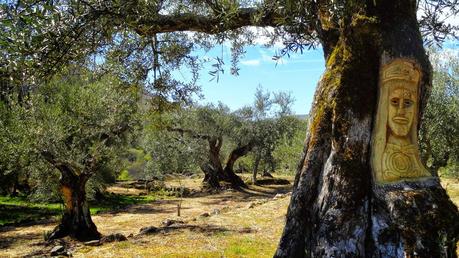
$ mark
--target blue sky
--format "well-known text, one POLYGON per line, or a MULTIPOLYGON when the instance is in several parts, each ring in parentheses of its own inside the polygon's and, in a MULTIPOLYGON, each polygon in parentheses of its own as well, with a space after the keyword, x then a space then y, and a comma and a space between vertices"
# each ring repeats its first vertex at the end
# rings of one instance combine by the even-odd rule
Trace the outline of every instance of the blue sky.
MULTIPOLYGON (((314 93, 317 83, 325 68, 323 53, 320 48, 291 55, 290 58, 285 58, 277 63, 271 59, 279 50, 279 47, 265 48, 260 45, 250 46, 245 49, 246 53, 241 59, 239 65, 239 76, 230 75, 229 71, 231 66, 230 61, 231 54, 230 49, 227 45, 223 44, 206 53, 200 53, 200 59, 213 59, 217 57, 223 57, 225 73, 220 75, 219 80, 213 80, 207 71, 212 70, 211 64, 216 62, 211 61, 201 70, 199 84, 202 88, 203 99, 197 101, 201 104, 222 102, 234 110, 253 103, 255 90, 260 85, 266 90, 273 92, 285 91, 290 92, 295 99, 292 108, 295 114, 308 114, 311 107, 314 93)), ((457 51, 459 47, 458 41, 451 41, 443 44, 444 49, 453 49, 457 51)), ((186 71, 184 76, 182 73, 176 75, 180 79, 188 74, 186 71)))
POLYGON ((229 48, 225 46, 219 46, 206 54, 207 58, 223 57, 225 64, 224 68, 225 72, 220 77, 218 83, 216 80, 210 81, 212 78, 208 73, 210 66, 205 68, 201 71, 201 77, 199 83, 202 87, 202 93, 205 98, 199 101, 201 103, 216 103, 220 101, 226 104, 233 110, 253 103, 255 91, 259 84, 265 89, 271 92, 276 92, 283 91, 290 92, 295 99, 292 109, 297 114, 305 114, 309 113, 316 85, 325 68, 323 54, 321 49, 307 51, 302 54, 295 54, 276 63, 272 58, 279 49, 275 47, 267 48, 260 46, 251 46, 246 48, 246 53, 240 61, 239 68, 239 76, 233 76, 229 74, 231 52, 229 48))

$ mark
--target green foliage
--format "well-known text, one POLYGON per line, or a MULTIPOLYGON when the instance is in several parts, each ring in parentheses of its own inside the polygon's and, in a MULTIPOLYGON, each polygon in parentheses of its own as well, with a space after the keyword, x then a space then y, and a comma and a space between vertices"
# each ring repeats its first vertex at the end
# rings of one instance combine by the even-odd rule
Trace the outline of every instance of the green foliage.
MULTIPOLYGON (((253 161, 252 165, 254 173, 258 172, 259 166, 265 171, 274 172, 282 162, 285 168, 286 157, 274 156, 275 151, 280 147, 286 149, 292 146, 293 138, 299 131, 301 123, 296 117, 292 116, 290 108, 294 100, 290 94, 283 92, 275 93, 271 96, 270 92, 264 92, 260 86, 255 95, 255 100, 252 109, 253 119, 253 127, 252 140, 254 143, 253 154, 253 161)), ((292 149, 293 157, 297 157, 302 152, 295 153, 296 149, 292 149)), ((291 164, 287 169, 292 169, 291 164)))
POLYGON ((2 143, 0 148, 0 194, 10 193, 15 194, 15 189, 24 194, 31 194, 29 198, 42 201, 57 201, 57 189, 59 174, 55 167, 44 158, 44 153, 50 154, 56 161, 69 165, 79 173, 87 173, 91 178, 87 184, 88 196, 92 198, 105 189, 106 184, 114 182, 121 167, 120 158, 130 140, 130 134, 138 124, 137 114, 138 98, 138 91, 136 87, 125 84, 115 77, 109 74, 99 77, 82 68, 73 67, 53 78, 49 83, 22 96, 10 94, 7 101, 0 101, 0 139, 2 143))
MULTIPOLYGON (((103 190, 106 183, 114 182, 121 165, 119 157, 123 152, 123 147, 129 140, 129 134, 137 124, 136 117, 138 93, 135 87, 124 84, 112 76, 106 75, 96 79, 90 73, 76 69, 55 77, 50 83, 39 88, 37 92, 32 95, 29 104, 30 120, 30 133, 36 140, 32 143, 37 154, 50 153, 54 160, 68 164, 78 173, 84 173, 90 176, 95 175, 88 183, 90 196, 103 190)), ((54 164, 48 163, 51 169, 54 164)))
POLYGON ((455 52, 437 52, 433 51, 431 54, 431 60, 434 68, 432 92, 423 117, 423 123, 420 134, 420 139, 421 155, 431 170, 435 173, 442 167, 449 166, 443 171, 451 176, 458 177, 457 168, 459 164, 459 127, 459 58, 455 52))
POLYGON ((209 140, 216 139, 222 144, 218 156, 221 164, 227 161, 230 154, 235 148, 251 144, 253 151, 250 157, 243 157, 236 165, 235 170, 253 168, 256 156, 263 163, 286 167, 293 170, 292 160, 301 154, 301 141, 296 141, 296 145, 292 145, 294 136, 299 138, 302 122, 290 114, 290 109, 293 99, 290 95, 282 92, 273 94, 264 91, 259 87, 253 106, 240 109, 232 112, 229 108, 221 103, 217 105, 198 106, 178 109, 162 114, 155 113, 150 115, 150 121, 144 130, 143 148, 151 155, 152 159, 146 163, 145 174, 149 177, 161 178, 166 173, 192 173, 199 170, 199 166, 208 161, 210 155, 209 140), (288 157, 278 154, 274 158, 274 151, 279 147, 289 150, 288 157))
POLYGON ((127 181, 132 180, 131 176, 129 174, 128 170, 124 169, 120 172, 120 173, 117 179, 118 180, 123 181, 127 181))
POLYGON ((146 132, 144 136, 144 147, 152 159, 147 160, 145 165, 144 176, 147 179, 163 179, 166 174, 178 173, 181 174, 193 174, 198 170, 200 155, 200 151, 202 148, 202 143, 190 138, 185 137, 164 131, 156 131, 152 132, 146 132))
POLYGON ((282 137, 278 143, 277 148, 273 151, 273 156, 276 162, 279 172, 292 174, 296 172, 297 166, 302 154, 304 146, 304 141, 307 129, 307 119, 299 119, 295 122, 297 123, 294 127, 293 137, 288 137, 286 136, 282 137))

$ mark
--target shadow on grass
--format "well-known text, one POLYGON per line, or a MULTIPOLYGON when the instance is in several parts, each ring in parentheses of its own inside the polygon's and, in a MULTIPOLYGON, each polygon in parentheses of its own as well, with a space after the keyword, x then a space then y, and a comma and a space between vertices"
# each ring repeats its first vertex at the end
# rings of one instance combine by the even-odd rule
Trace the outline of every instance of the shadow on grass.
POLYGON ((154 196, 146 195, 137 196, 116 194, 106 194, 101 200, 95 201, 90 201, 89 207, 90 205, 91 214, 96 214, 105 212, 116 213, 123 210, 131 205, 144 204, 151 203, 156 200, 154 196))
POLYGON ((228 201, 245 202, 251 202, 257 199, 269 199, 273 198, 277 194, 284 194, 292 191, 292 185, 282 185, 278 186, 274 185, 268 186, 253 186, 251 185, 247 188, 240 188, 231 192, 223 192, 220 194, 208 194, 208 200, 200 201, 203 205, 217 205, 222 204, 228 201))
POLYGON ((5 226, 13 225, 15 226, 22 225, 37 224, 41 221, 57 216, 61 214, 61 208, 52 206, 51 207, 41 206, 30 206, 26 204, 0 204, 0 227, 5 226))
POLYGON ((230 232, 234 232, 242 234, 243 233, 251 233, 255 231, 249 228, 235 229, 230 229, 225 227, 209 224, 198 225, 188 224, 175 224, 170 226, 157 228, 153 232, 147 233, 141 233, 136 236, 139 237, 145 235, 153 235, 162 233, 163 234, 179 232, 183 232, 184 230, 188 230, 194 233, 201 233, 207 236, 211 236, 218 233, 230 232))
POLYGON ((5 250, 11 246, 13 244, 17 242, 22 242, 26 240, 31 240, 40 239, 41 235, 40 233, 34 233, 22 234, 19 232, 13 236, 9 236, 8 238, 0 238, 0 250, 5 250))
MULTIPOLYGON (((61 216, 63 207, 60 203, 35 203, 30 201, 25 197, 16 197, 0 196, 0 231, 5 230, 1 227, 8 226, 20 226, 40 224, 40 221, 61 216)), ((112 194, 108 194, 98 201, 91 201, 89 203, 91 214, 97 214, 103 212, 113 211, 115 212, 125 208, 131 205, 150 203, 154 201, 154 196, 133 196, 112 194)))

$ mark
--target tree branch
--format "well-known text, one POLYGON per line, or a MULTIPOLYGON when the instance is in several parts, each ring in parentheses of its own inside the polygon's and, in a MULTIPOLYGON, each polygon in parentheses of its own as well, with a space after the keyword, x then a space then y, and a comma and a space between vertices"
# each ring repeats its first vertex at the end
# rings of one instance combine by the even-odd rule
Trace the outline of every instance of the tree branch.
POLYGON ((69 161, 62 160, 55 157, 56 156, 49 151, 45 150, 40 152, 40 155, 55 168, 60 171, 64 176, 64 173, 67 177, 69 175, 76 176, 80 176, 80 173, 77 171, 81 171, 81 166, 73 162, 69 161))
POLYGON ((186 134, 190 135, 192 138, 199 139, 210 140, 212 137, 209 135, 201 134, 189 129, 178 128, 174 127, 166 127, 166 130, 170 132, 177 132, 181 134, 181 135, 186 134))
MULTIPOLYGON (((231 15, 231 21, 228 23, 223 23, 221 17, 198 15, 190 13, 171 15, 165 15, 159 14, 152 16, 144 16, 133 21, 127 21, 127 24, 136 31, 139 35, 150 36, 160 33, 183 31, 188 31, 201 32, 209 34, 215 34, 248 26, 255 26, 259 27, 276 26, 280 25, 280 17, 273 12, 262 12, 261 10, 254 8, 240 8, 237 12, 231 15)), ((123 18, 119 17, 121 22, 123 18)))

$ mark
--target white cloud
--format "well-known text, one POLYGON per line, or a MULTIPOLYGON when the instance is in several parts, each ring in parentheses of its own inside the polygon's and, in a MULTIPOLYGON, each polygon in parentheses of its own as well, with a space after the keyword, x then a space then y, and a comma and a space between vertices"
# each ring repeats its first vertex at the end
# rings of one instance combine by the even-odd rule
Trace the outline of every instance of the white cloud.
POLYGON ((242 65, 251 66, 259 66, 260 64, 260 60, 258 59, 252 59, 250 60, 243 60, 240 62, 242 65))
POLYGON ((289 62, 288 58, 284 57, 279 58, 281 59, 275 60, 274 57, 277 53, 275 49, 270 48, 270 49, 260 47, 258 51, 261 57, 261 60, 265 63, 269 63, 279 65, 285 65, 289 63, 289 62))

